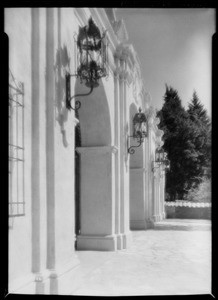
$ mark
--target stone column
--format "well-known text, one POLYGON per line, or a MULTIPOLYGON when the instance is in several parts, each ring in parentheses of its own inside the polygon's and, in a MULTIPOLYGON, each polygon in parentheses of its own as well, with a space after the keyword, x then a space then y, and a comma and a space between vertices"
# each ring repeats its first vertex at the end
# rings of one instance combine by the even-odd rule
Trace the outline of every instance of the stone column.
POLYGON ((161 209, 162 219, 165 219, 165 215, 166 217, 165 212, 165 170, 162 170, 161 179, 161 209))
POLYGON ((146 209, 145 204, 145 191, 144 187, 145 183, 145 168, 131 168, 130 171, 130 182, 131 186, 130 193, 130 228, 133 229, 146 229, 145 212, 146 209))
POLYGON ((159 221, 159 206, 158 199, 159 201, 158 196, 158 170, 156 169, 154 169, 153 182, 153 221, 155 222, 159 221))
POLYGON ((157 187, 158 191, 158 200, 157 198, 158 202, 158 220, 160 221, 162 218, 162 212, 161 197, 161 169, 159 169, 158 179, 158 183, 157 187))
POLYGON ((40 108, 39 95, 40 91, 39 78, 39 43, 40 39, 39 20, 39 8, 32 8, 31 12, 32 28, 32 40, 31 55, 32 67, 31 72, 32 92, 32 107, 31 111, 32 113, 31 117, 32 121, 31 128, 32 132, 31 151, 31 187, 32 205, 31 204, 32 215, 32 272, 35 273, 35 282, 36 294, 40 294, 44 292, 44 288, 43 277, 41 273, 41 235, 40 224, 41 220, 40 216, 41 212, 40 205, 40 142, 40 108))
POLYGON ((117 249, 122 249, 122 238, 120 232, 120 179, 120 127, 120 99, 119 94, 120 96, 119 85, 119 61, 116 57, 115 60, 116 69, 114 72, 114 96, 115 118, 115 139, 114 143, 118 150, 115 154, 115 232, 117 236, 117 249))
POLYGON ((151 117, 148 121, 148 160, 146 166, 147 166, 148 182, 148 213, 147 224, 149 228, 152 228, 153 226, 153 215, 154 207, 153 209, 154 193, 154 186, 153 177, 154 175, 152 169, 152 163, 153 159, 152 154, 152 132, 151 128, 152 124, 152 120, 151 117))
POLYGON ((124 247, 123 242, 123 235, 125 230, 124 227, 124 102, 123 96, 124 92, 124 76, 123 69, 124 63, 123 59, 122 62, 120 59, 120 70, 121 68, 119 75, 119 103, 120 121, 119 125, 120 133, 120 142, 119 140, 120 148, 119 158, 120 162, 120 168, 119 173, 120 171, 120 231, 122 239, 122 248, 124 247))
POLYGON ((128 93, 127 79, 129 75, 129 73, 127 70, 127 61, 125 58, 124 62, 123 75, 123 83, 124 87, 123 96, 123 111, 124 109, 123 118, 123 146, 124 154, 123 152, 124 168, 124 188, 123 186, 124 192, 124 197, 123 201, 124 209, 124 221, 123 219, 124 224, 123 245, 124 249, 128 247, 131 242, 132 236, 131 237, 130 226, 130 203, 129 186, 130 182, 129 173, 129 156, 127 150, 127 135, 128 131, 127 124, 127 118, 129 118, 129 107, 127 111, 128 93))
POLYGON ((80 217, 81 223, 81 233, 77 238, 77 246, 78 250, 106 250, 112 251, 117 249, 117 238, 115 232, 115 197, 113 192, 114 186, 113 188, 114 168, 113 159, 116 152, 116 148, 111 146, 103 146, 99 147, 80 147, 76 149, 80 153, 81 159, 81 213, 80 217))
POLYGON ((57 275, 55 269, 56 263, 55 234, 55 189, 54 178, 55 174, 54 170, 55 166, 54 139, 54 125, 55 121, 54 116, 54 84, 55 80, 54 75, 54 8, 47 8, 46 11, 46 184, 47 196, 46 194, 47 202, 47 269, 50 270, 50 294, 57 294, 58 290, 57 283, 57 275))
POLYGON ((145 210, 145 227, 148 228, 149 228, 149 169, 149 146, 148 137, 147 137, 144 142, 145 144, 145 149, 144 154, 145 160, 144 177, 144 186, 145 210))

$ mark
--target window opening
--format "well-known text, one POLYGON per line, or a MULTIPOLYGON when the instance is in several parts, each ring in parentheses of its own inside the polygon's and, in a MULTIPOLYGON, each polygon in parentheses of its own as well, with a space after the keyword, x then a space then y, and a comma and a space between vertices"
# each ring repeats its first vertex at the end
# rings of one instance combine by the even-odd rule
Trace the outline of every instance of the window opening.
POLYGON ((21 216, 25 215, 25 206, 24 183, 24 83, 17 81, 9 69, 9 217, 21 216))

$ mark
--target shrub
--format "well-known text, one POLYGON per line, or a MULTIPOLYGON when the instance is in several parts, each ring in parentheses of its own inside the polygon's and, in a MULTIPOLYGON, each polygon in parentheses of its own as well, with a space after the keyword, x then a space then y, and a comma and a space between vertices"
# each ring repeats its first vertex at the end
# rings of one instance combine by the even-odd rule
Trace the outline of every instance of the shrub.
POLYGON ((190 189, 186 197, 187 200, 197 202, 211 202, 211 180, 209 179, 205 179, 195 188, 190 189))

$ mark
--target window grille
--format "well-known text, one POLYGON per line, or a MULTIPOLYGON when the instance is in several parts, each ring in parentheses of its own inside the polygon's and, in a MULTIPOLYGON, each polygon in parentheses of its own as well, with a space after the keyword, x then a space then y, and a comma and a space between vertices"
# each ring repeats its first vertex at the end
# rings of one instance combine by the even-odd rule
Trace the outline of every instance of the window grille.
POLYGON ((24 84, 16 80, 10 70, 9 73, 9 217, 20 216, 25 215, 25 206, 24 183, 24 84))

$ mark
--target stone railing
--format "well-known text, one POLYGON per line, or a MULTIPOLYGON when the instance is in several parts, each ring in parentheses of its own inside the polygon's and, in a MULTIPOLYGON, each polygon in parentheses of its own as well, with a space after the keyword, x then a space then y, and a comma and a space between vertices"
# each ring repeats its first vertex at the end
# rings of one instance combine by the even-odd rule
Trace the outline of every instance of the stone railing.
POLYGON ((182 207, 211 207, 211 203, 197 202, 193 202, 182 200, 176 200, 175 202, 169 201, 165 201, 165 206, 182 207))
POLYGON ((165 202, 165 206, 166 218, 190 219, 210 219, 211 217, 211 203, 200 203, 181 200, 178 200, 174 202, 167 201, 165 202))

